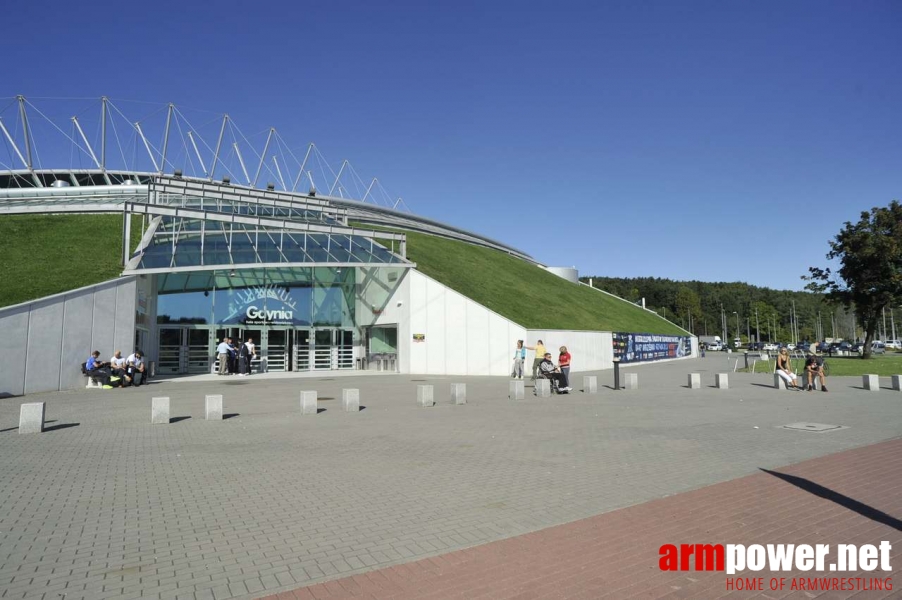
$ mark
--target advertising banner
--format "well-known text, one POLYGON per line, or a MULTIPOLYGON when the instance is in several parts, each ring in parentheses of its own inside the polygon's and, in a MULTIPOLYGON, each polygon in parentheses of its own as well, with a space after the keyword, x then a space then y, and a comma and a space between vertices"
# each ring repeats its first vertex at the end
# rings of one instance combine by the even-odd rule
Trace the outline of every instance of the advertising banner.
POLYGON ((613 333, 613 344, 614 360, 619 359, 621 363, 632 363, 685 357, 691 355, 691 342, 689 336, 682 336, 640 333, 613 333))

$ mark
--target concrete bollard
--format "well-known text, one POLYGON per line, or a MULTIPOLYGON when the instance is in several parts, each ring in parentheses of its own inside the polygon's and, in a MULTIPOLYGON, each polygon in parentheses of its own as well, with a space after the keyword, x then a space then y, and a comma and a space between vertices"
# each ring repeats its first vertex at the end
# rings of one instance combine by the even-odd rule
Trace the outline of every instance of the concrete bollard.
POLYGON ((417 404, 421 407, 432 407, 434 404, 434 390, 432 385, 417 385, 417 404))
POLYGON ((302 415, 313 414, 317 414, 318 410, 317 391, 300 391, 300 407, 302 415))
POLYGON ((151 420, 152 424, 170 424, 170 397, 152 397, 152 409, 151 420))
POLYGON ((20 418, 18 430, 20 434, 35 433, 39 433, 43 431, 45 416, 45 403, 40 402, 38 403, 25 403, 20 405, 20 418))
POLYGON ((635 390, 639 388, 638 381, 638 373, 632 372, 627 372, 622 375, 623 379, 622 389, 631 390, 635 390))
POLYGON ((778 374, 774 372, 774 388, 779 390, 780 389, 788 389, 785 380, 778 374))
POLYGON ((223 416, 223 395, 205 395, 205 420, 222 420, 223 416))
POLYGON ((344 412, 359 412, 360 408, 359 395, 359 389, 342 389, 341 405, 344 412))
POLYGON ((547 379, 537 379, 535 382, 535 392, 536 396, 544 398, 549 398, 551 395, 551 381, 547 379))
POLYGON ((598 392, 597 385, 597 376, 583 376, 583 392, 589 394, 594 394, 598 392))
POLYGON ((729 389, 728 378, 728 373, 716 373, 715 376, 715 386, 719 389, 729 389))
POLYGON ((896 391, 902 391, 902 375, 892 375, 892 389, 896 391))
POLYGON ((523 400, 525 396, 525 390, 524 381, 520 380, 510 380, 509 383, 509 400, 523 400))
POLYGON ((875 392, 879 391, 879 376, 875 374, 866 374, 862 376, 863 382, 863 387, 867 390, 875 392))
POLYGON ((688 387, 691 389, 701 389, 701 377, 700 373, 690 373, 688 376, 688 387))
POLYGON ((451 400, 452 404, 457 405, 463 405, 467 403, 466 394, 466 384, 460 383, 451 384, 451 400))

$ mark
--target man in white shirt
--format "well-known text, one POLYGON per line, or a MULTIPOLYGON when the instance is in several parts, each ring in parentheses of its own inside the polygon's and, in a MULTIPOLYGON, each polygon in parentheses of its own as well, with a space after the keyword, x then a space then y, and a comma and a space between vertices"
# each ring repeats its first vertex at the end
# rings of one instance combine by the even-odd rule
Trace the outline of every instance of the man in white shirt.
POLYGON ((228 375, 229 359, 229 345, 224 337, 217 347, 217 351, 219 362, 219 368, 218 375, 228 375))
POLYGON ((121 356, 121 350, 116 350, 114 355, 110 360, 111 372, 114 377, 120 378, 120 386, 123 387, 131 382, 131 377, 128 376, 127 371, 127 359, 122 357, 121 356))
POLYGON ((133 384, 137 387, 141 385, 144 379, 145 368, 142 351, 136 350, 133 354, 129 355, 126 360, 126 365, 127 373, 132 379, 133 384))

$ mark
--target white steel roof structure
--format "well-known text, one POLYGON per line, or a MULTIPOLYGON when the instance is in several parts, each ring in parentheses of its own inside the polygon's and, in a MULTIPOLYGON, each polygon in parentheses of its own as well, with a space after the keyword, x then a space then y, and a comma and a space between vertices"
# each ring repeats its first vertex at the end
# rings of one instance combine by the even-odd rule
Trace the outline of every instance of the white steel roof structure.
MULTIPOLYGON (((350 222, 432 234, 493 248, 534 263, 530 256, 512 247, 486 237, 412 214, 401 198, 392 201, 376 177, 367 184, 346 159, 335 172, 312 142, 300 158, 273 127, 261 132, 262 150, 258 151, 228 114, 216 116, 195 128, 186 111, 172 104, 150 106, 140 103, 144 116, 133 121, 118 106, 132 102, 107 99, 43 100, 39 106, 22 96, 0 99, 0 214, 57 213, 116 213, 147 216, 141 247, 134 253, 123 256, 124 274, 206 270, 218 265, 266 267, 368 265, 415 266, 405 259, 405 235, 350 227, 350 222), (316 179, 329 187, 326 196, 317 192, 316 179)), ((131 219, 124 218, 123 235, 129 238, 131 219)))

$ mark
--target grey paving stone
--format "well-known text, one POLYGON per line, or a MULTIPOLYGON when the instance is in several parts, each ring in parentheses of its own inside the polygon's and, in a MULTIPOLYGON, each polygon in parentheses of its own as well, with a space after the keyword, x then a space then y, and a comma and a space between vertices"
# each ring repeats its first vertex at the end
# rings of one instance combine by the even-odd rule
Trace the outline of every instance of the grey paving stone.
MULTIPOLYGON (((860 378, 830 378, 830 394, 774 394, 770 375, 730 373, 730 390, 690 389, 677 384, 692 370, 708 381, 733 365, 710 354, 706 360, 623 367, 623 373, 642 373, 643 389, 594 395, 572 394, 510 403, 508 378, 380 375, 355 377, 352 384, 366 396, 368 409, 352 420, 335 408, 349 380, 332 375, 300 381, 241 378, 241 386, 228 381, 194 383, 150 381, 150 387, 119 389, 114 404, 108 391, 83 390, 28 397, 46 403, 49 419, 79 425, 29 437, 0 431, 0 595, 41 598, 41 586, 66 584, 66 600, 98 598, 109 584, 130 595, 140 586, 147 597, 210 597, 214 588, 235 597, 231 587, 241 582, 254 597, 296 586, 302 569, 306 583, 413 559, 523 533, 729 479, 897 436, 902 424, 897 394, 871 394, 863 411, 860 378), (419 384, 447 386, 466 382, 469 405, 462 411, 444 402, 424 412, 411 401, 419 384), (164 428, 147 422, 146 405, 152 396, 168 396, 184 420, 164 428), (204 394, 227 394, 234 417, 211 426, 205 420, 204 394), (850 428, 820 436, 778 429, 779 425, 802 421, 836 423, 850 428), (314 420, 298 414, 298 388, 316 391, 327 410, 314 420)), ((17 423, 20 399, 0 399, 0 423, 17 423)), ((611 372, 589 373, 610 382, 611 372)))

